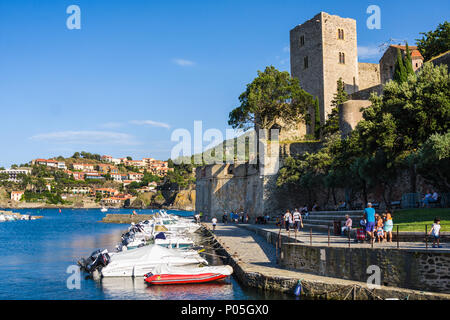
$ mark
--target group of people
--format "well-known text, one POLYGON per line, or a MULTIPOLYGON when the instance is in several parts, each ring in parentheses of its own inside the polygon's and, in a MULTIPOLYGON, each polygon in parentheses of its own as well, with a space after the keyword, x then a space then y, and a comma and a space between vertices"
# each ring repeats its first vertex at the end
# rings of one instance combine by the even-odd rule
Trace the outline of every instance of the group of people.
POLYGON ((364 210, 363 216, 360 222, 360 225, 365 233, 368 235, 368 239, 373 242, 375 239, 379 242, 387 241, 392 243, 393 218, 392 213, 386 209, 384 213, 380 214, 376 213, 370 201, 367 206, 364 210))
POLYGON ((300 227, 303 228, 303 219, 307 218, 309 214, 307 205, 306 205, 299 211, 296 207, 295 209, 291 214, 290 210, 285 211, 287 212, 283 215, 282 219, 284 226, 289 233, 291 226, 296 231, 300 230, 300 227), (304 216, 302 219, 302 215, 304 216))
POLYGON ((439 196, 437 192, 435 190, 432 194, 428 189, 427 192, 422 200, 422 207, 428 206, 431 203, 437 203, 439 198, 439 196))
POLYGON ((248 223, 249 219, 248 215, 246 215, 242 210, 239 214, 237 210, 235 210, 230 212, 229 217, 226 211, 223 215, 222 218, 222 223, 226 224, 228 223, 228 219, 233 223, 248 223))

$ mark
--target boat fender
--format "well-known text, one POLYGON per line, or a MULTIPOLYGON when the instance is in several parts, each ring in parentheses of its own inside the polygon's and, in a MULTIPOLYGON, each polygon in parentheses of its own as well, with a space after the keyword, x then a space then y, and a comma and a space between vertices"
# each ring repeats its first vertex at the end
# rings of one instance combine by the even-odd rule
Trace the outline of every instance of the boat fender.
POLYGON ((296 296, 300 296, 302 291, 301 279, 300 281, 299 279, 296 287, 294 291, 294 293, 296 296))

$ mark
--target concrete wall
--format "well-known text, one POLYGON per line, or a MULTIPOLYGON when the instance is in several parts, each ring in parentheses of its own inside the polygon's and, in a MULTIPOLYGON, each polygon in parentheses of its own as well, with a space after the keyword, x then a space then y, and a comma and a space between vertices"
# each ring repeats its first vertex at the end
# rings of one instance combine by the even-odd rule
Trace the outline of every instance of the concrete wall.
POLYGON ((366 269, 373 264, 381 268, 381 285, 445 293, 450 293, 450 252, 421 251, 423 252, 405 250, 389 249, 319 247, 312 247, 302 244, 292 244, 283 244, 282 249, 281 265, 287 268, 331 277, 366 282, 369 276, 366 269))

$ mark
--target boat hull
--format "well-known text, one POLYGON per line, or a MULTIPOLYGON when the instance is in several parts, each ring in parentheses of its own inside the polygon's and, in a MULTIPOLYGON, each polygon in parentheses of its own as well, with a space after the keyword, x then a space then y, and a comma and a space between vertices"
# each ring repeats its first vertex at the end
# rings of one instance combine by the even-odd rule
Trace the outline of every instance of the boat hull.
POLYGON ((229 276, 228 275, 213 273, 206 273, 202 274, 191 275, 175 274, 167 274, 153 275, 145 279, 146 282, 151 285, 165 285, 184 284, 188 284, 203 283, 221 280, 229 276))

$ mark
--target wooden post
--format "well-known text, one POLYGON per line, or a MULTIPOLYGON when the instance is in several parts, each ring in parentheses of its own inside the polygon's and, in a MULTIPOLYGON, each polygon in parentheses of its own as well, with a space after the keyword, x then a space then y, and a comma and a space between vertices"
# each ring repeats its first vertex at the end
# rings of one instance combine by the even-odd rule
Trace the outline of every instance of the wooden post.
POLYGON ((425 236, 426 250, 428 250, 428 244, 427 229, 427 225, 425 225, 425 236))
POLYGON ((349 249, 351 245, 351 241, 350 232, 347 228, 348 236, 348 243, 349 249))
POLYGON ((312 247, 312 228, 310 228, 310 244, 312 247))
POLYGON ((330 226, 328 226, 328 246, 330 246, 330 226))
POLYGON ((397 226, 397 233, 396 231, 397 236, 397 240, 396 238, 397 242, 397 248, 399 248, 399 227, 397 224, 396 228, 397 226))

